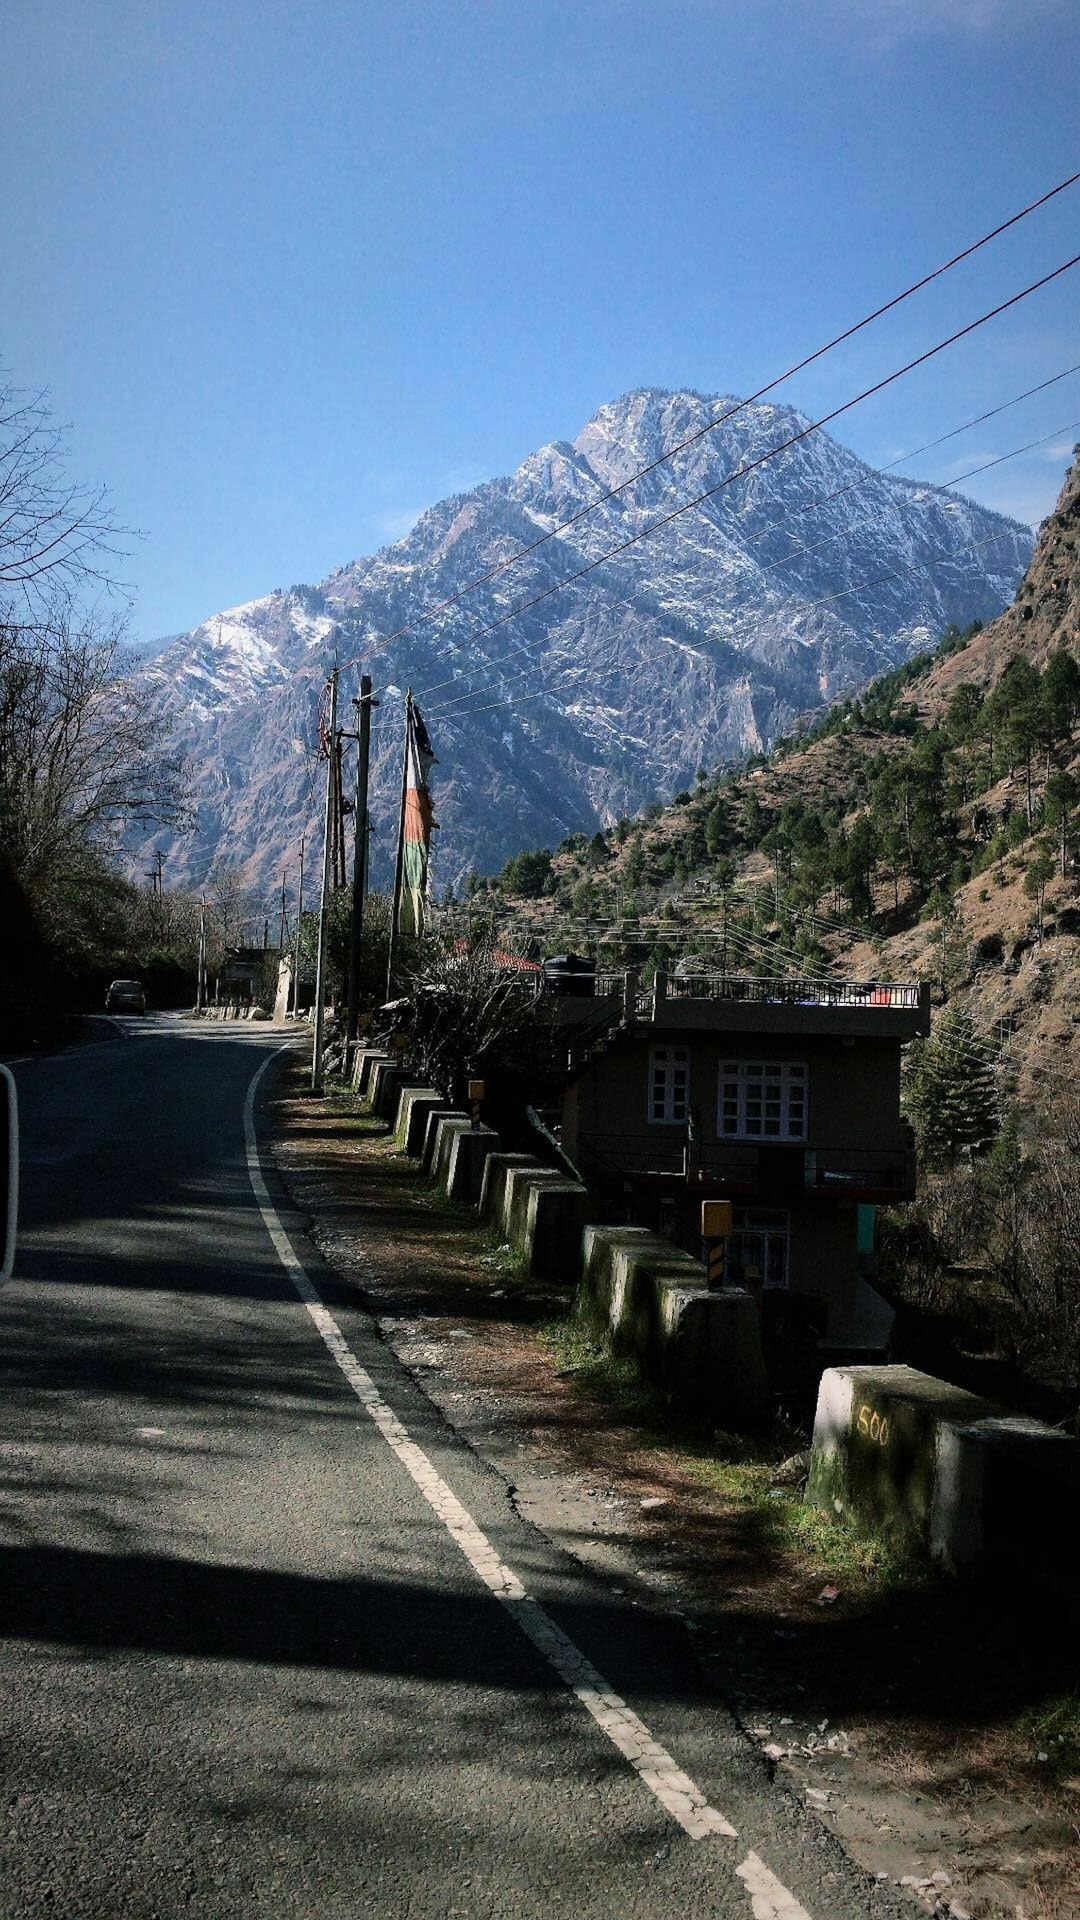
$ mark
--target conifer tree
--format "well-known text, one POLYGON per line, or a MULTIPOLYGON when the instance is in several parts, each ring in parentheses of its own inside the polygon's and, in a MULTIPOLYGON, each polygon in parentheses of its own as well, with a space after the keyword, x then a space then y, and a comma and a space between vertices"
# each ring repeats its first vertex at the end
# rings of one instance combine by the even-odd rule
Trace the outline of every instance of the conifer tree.
POLYGON ((919 1151, 928 1167, 935 1168, 954 1163, 966 1150, 979 1155, 989 1150, 1000 1128, 1000 1103, 987 1043, 977 1033, 969 1014, 960 1008, 948 1008, 939 1015, 928 1038, 913 1045, 904 1088, 904 1109, 916 1132, 919 1151))

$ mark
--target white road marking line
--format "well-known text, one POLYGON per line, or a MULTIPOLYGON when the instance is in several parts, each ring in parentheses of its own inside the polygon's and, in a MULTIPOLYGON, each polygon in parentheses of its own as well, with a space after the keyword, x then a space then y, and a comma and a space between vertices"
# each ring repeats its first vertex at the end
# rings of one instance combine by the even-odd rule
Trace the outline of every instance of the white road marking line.
MULTIPOLYGON (((255 1199, 278 1257, 325 1344, 368 1415, 477 1574, 637 1773, 640 1780, 690 1837, 696 1840, 715 1833, 736 1840, 737 1832, 653 1736, 641 1720, 523 1586, 517 1575, 502 1561, 482 1531, 386 1401, 355 1356, 294 1251, 268 1193, 259 1158, 254 1123, 254 1101, 259 1082, 282 1047, 260 1064, 249 1085, 243 1110, 248 1171, 255 1199)), ((735 1871, 752 1897, 754 1920, 812 1920, 806 1911, 753 1852, 735 1871)))
POLYGON ((771 1872, 761 1859, 753 1851, 735 1870, 736 1874, 744 1883, 751 1896, 754 1920, 811 1920, 807 1911, 771 1872))

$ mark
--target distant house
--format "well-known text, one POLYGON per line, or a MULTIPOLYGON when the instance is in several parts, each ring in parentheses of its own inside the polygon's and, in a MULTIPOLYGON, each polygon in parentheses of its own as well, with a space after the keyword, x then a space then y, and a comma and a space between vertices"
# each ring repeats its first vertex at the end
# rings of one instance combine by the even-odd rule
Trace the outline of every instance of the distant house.
POLYGON ((218 974, 218 993, 222 1000, 247 1002, 256 999, 268 965, 279 959, 279 949, 266 947, 237 947, 226 949, 218 974))
POLYGON ((874 1207, 913 1199, 916 1174, 912 1135, 899 1110, 902 1042, 930 1031, 929 987, 923 985, 759 980, 707 975, 673 979, 659 973, 652 990, 640 992, 633 977, 598 979, 599 995, 619 996, 621 1019, 572 1055, 562 1106, 561 1146, 610 1214, 660 1229, 696 1252, 702 1199, 727 1198, 732 1205, 732 1232, 727 1243, 726 1282, 769 1294, 799 1296, 829 1342, 872 1348, 882 1345, 891 1315, 866 1282, 874 1207))

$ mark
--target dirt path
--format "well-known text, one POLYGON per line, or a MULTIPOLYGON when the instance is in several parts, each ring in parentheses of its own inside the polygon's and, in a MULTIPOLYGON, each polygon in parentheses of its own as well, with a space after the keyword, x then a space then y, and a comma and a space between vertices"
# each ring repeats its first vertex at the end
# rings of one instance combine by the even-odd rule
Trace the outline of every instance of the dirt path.
POLYGON ((1062 1610, 1069 1594, 996 1593, 914 1585, 808 1516, 769 1459, 742 1465, 729 1436, 675 1432, 640 1391, 605 1367, 568 1331, 566 1291, 539 1288, 479 1229, 474 1213, 447 1204, 351 1097, 341 1091, 313 1101, 297 1067, 276 1106, 278 1164, 320 1250, 337 1275, 358 1287, 387 1340, 447 1419, 506 1480, 523 1515, 642 1604, 662 1604, 686 1620, 706 1673, 782 1773, 870 1872, 909 1889, 923 1910, 965 1920, 1075 1920, 1080 1913, 1080 1750, 1077 1745, 1076 1668, 1062 1610))

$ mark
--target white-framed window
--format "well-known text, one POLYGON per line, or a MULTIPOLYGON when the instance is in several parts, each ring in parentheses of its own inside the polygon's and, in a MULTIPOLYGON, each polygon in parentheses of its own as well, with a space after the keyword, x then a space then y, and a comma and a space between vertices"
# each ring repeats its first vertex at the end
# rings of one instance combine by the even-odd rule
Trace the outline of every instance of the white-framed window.
POLYGON ((685 1123, 688 1117, 690 1066, 688 1049, 684 1047, 658 1046, 649 1049, 648 1120, 654 1123, 685 1123))
POLYGON ((727 1285, 783 1289, 788 1287, 790 1216, 786 1210, 735 1207, 732 1216, 732 1231, 726 1244, 725 1281, 727 1285))
POLYGON ((804 1141, 807 1135, 808 1071, 806 1064, 776 1061, 735 1060, 722 1063, 720 1074, 718 1132, 721 1138, 769 1141, 804 1141))

